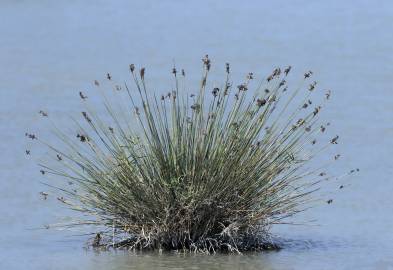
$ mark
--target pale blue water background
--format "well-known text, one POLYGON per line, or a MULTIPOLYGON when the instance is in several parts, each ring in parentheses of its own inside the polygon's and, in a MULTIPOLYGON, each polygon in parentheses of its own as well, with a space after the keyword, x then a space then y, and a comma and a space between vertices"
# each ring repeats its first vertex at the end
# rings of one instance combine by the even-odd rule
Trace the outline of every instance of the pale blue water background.
POLYGON ((392 87, 393 65, 393 2, 389 1, 151 1, 43 1, 1 0, 0 8, 0 269, 270 269, 393 269, 393 159, 393 91, 392 87), (152 80, 169 88, 166 83, 173 60, 191 73, 199 74, 200 58, 207 52, 217 65, 232 62, 234 72, 245 73, 251 71, 266 75, 274 66, 292 64, 298 73, 312 68, 323 86, 334 90, 334 95, 326 117, 334 120, 333 130, 341 134, 340 150, 344 157, 337 170, 359 167, 361 172, 347 180, 348 187, 332 195, 334 203, 313 209, 304 215, 304 219, 317 219, 320 226, 304 227, 279 226, 273 229, 279 236, 296 240, 283 251, 241 256, 194 256, 115 253, 98 253, 83 250, 84 237, 68 237, 69 233, 32 229, 57 220, 68 213, 52 200, 41 201, 37 193, 44 189, 36 166, 23 155, 27 145, 24 135, 26 129, 33 130, 38 120, 38 111, 43 108, 58 116, 60 126, 63 113, 77 111, 79 102, 77 94, 80 89, 91 88, 93 79, 102 79, 109 70, 117 80, 126 78, 128 63, 145 64, 152 80))

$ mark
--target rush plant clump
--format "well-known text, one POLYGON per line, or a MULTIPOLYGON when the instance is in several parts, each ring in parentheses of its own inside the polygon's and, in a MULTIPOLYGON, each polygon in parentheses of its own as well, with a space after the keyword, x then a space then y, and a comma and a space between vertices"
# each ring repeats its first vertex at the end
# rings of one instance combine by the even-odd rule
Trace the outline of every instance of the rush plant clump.
MULTIPOLYGON (((337 144, 339 137, 334 134, 322 143, 316 141, 330 123, 321 123, 319 116, 321 109, 330 96, 330 91, 321 93, 321 104, 315 105, 311 97, 317 89, 317 83, 312 80, 312 71, 305 73, 298 87, 291 89, 285 82, 292 67, 274 69, 272 74, 256 83, 253 73, 249 73, 241 84, 233 84, 229 63, 225 67, 225 81, 218 87, 210 87, 208 81, 212 61, 207 56, 203 58, 203 72, 198 91, 192 95, 180 86, 185 79, 185 72, 173 68, 175 89, 159 97, 148 87, 145 68, 138 69, 130 64, 130 72, 134 86, 116 86, 116 90, 124 93, 129 100, 127 110, 118 112, 109 102, 104 102, 103 110, 106 117, 99 117, 98 109, 82 111, 81 117, 85 123, 78 122, 76 132, 70 135, 58 130, 56 134, 64 142, 64 147, 49 145, 55 165, 48 163, 41 164, 41 173, 65 178, 72 185, 58 188, 62 195, 57 199, 88 218, 68 225, 95 225, 97 229, 92 245, 118 248, 172 250, 185 250, 201 252, 258 250, 273 247, 269 239, 269 230, 272 224, 283 223, 290 217, 306 209, 313 198, 311 194, 319 188, 321 182, 330 178, 319 168, 311 169, 307 166, 314 157, 330 145, 337 144), (136 118, 138 126, 132 125, 131 116, 136 118)), ((83 102, 88 102, 88 96, 79 91, 79 95, 83 102)), ((40 140, 33 134, 25 133, 29 138, 40 140)), ((114 80, 108 73, 106 80, 114 80)), ((95 86, 99 88, 101 84, 95 80, 95 86)), ((41 111, 42 116, 49 116, 41 111)))

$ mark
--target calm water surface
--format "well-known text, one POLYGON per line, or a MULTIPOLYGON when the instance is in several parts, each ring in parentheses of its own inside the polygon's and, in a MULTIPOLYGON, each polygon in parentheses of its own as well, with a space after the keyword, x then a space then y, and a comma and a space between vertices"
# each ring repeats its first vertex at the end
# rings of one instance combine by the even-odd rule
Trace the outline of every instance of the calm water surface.
POLYGON ((393 37, 391 33, 393 22, 393 5, 391 1, 225 1, 107 1, 45 1, 1 0, 0 5, 0 264, 1 269, 263 269, 393 269, 393 159, 393 91, 392 86, 393 64, 393 37), (323 88, 328 87, 335 92, 325 116, 333 120, 332 131, 341 133, 342 162, 335 168, 339 172, 359 166, 361 173, 344 180, 345 189, 338 191, 336 182, 327 186, 326 193, 335 200, 332 205, 322 204, 299 217, 300 221, 317 219, 316 226, 278 226, 273 228, 274 233, 287 241, 282 251, 243 255, 187 256, 176 254, 136 254, 121 252, 96 252, 82 249, 87 236, 75 236, 79 232, 37 230, 45 224, 57 222, 70 213, 51 198, 44 202, 37 194, 45 188, 37 168, 23 153, 28 146, 35 154, 37 150, 24 139, 26 130, 34 131, 41 125, 37 112, 43 108, 56 117, 58 126, 66 125, 66 114, 78 113, 79 108, 78 91, 91 89, 94 78, 102 80, 109 70, 120 81, 127 76, 127 66, 131 63, 146 65, 151 80, 164 92, 172 86, 168 81, 170 69, 174 61, 189 72, 191 80, 198 77, 201 57, 208 52, 215 63, 232 62, 234 72, 241 75, 250 71, 259 74, 267 74, 274 66, 292 64, 296 73, 312 69, 323 88))

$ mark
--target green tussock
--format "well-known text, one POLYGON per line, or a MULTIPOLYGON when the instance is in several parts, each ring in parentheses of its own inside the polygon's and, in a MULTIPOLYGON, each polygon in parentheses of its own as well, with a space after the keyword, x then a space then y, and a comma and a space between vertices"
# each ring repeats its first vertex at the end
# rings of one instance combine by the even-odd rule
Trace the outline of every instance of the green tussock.
MULTIPOLYGON (((275 69, 271 75, 257 83, 251 72, 241 84, 233 84, 228 63, 221 87, 209 87, 210 59, 206 56, 203 60, 203 72, 198 91, 193 96, 180 86, 185 79, 184 71, 173 70, 175 88, 168 94, 157 96, 147 85, 147 75, 144 68, 137 71, 132 64, 130 68, 133 87, 126 85, 117 88, 128 97, 126 110, 118 112, 109 102, 104 102, 105 117, 99 117, 98 108, 81 113, 85 123, 78 123, 78 131, 69 136, 58 129, 56 133, 64 144, 63 148, 50 146, 57 166, 42 164, 46 173, 63 177, 76 184, 70 188, 59 188, 64 196, 59 199, 82 214, 86 219, 69 225, 96 225, 101 231, 93 241, 93 245, 145 249, 184 250, 210 252, 221 250, 238 251, 263 249, 269 247, 269 230, 271 225, 284 222, 295 214, 307 208, 314 192, 327 177, 319 174, 319 168, 311 170, 305 166, 329 145, 337 143, 338 136, 325 140, 325 144, 318 147, 315 139, 324 132, 318 119, 320 111, 331 92, 321 94, 323 100, 321 105, 312 104, 310 97, 316 89, 316 83, 311 80, 312 72, 305 73, 298 87, 290 88, 285 81, 291 68, 275 69), (139 126, 131 121, 131 110, 139 126)), ((80 92, 82 100, 87 98, 80 92)))

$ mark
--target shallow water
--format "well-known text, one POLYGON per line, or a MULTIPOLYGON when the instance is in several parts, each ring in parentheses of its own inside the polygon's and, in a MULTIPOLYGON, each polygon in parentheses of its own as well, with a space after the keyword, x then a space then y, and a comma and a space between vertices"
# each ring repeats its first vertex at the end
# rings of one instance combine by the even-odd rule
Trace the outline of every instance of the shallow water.
POLYGON ((393 40, 390 29, 393 22, 393 5, 391 1, 313 1, 242 1, 196 1, 187 4, 182 1, 70 1, 66 4, 58 1, 25 1, 3 0, 0 4, 0 179, 0 269, 280 269, 393 269, 393 201, 392 197, 393 101, 391 78, 393 71, 393 40), (196 78, 199 73, 200 59, 207 52, 215 63, 231 62, 235 73, 267 74, 274 66, 292 64, 299 75, 310 68, 314 71, 323 88, 329 87, 334 93, 331 104, 325 114, 327 119, 333 120, 332 133, 340 132, 342 161, 336 168, 338 172, 357 167, 362 168, 360 173, 344 180, 327 186, 327 195, 335 200, 331 205, 323 204, 303 214, 298 220, 317 219, 316 226, 277 226, 273 228, 275 234, 288 241, 281 251, 245 255, 187 256, 176 254, 137 254, 121 252, 96 252, 82 248, 87 236, 75 236, 76 232, 35 229, 49 223, 56 222, 70 213, 51 198, 44 202, 37 194, 44 189, 37 167, 24 154, 26 147, 36 151, 24 138, 25 131, 41 126, 37 112, 43 108, 56 117, 58 125, 63 125, 67 119, 62 115, 79 111, 78 91, 92 88, 93 79, 103 79, 107 71, 120 81, 127 76, 127 68, 130 63, 145 65, 151 80, 166 91, 170 86, 167 80, 174 61, 196 78), (338 191, 337 184, 344 184, 345 188, 338 191))

